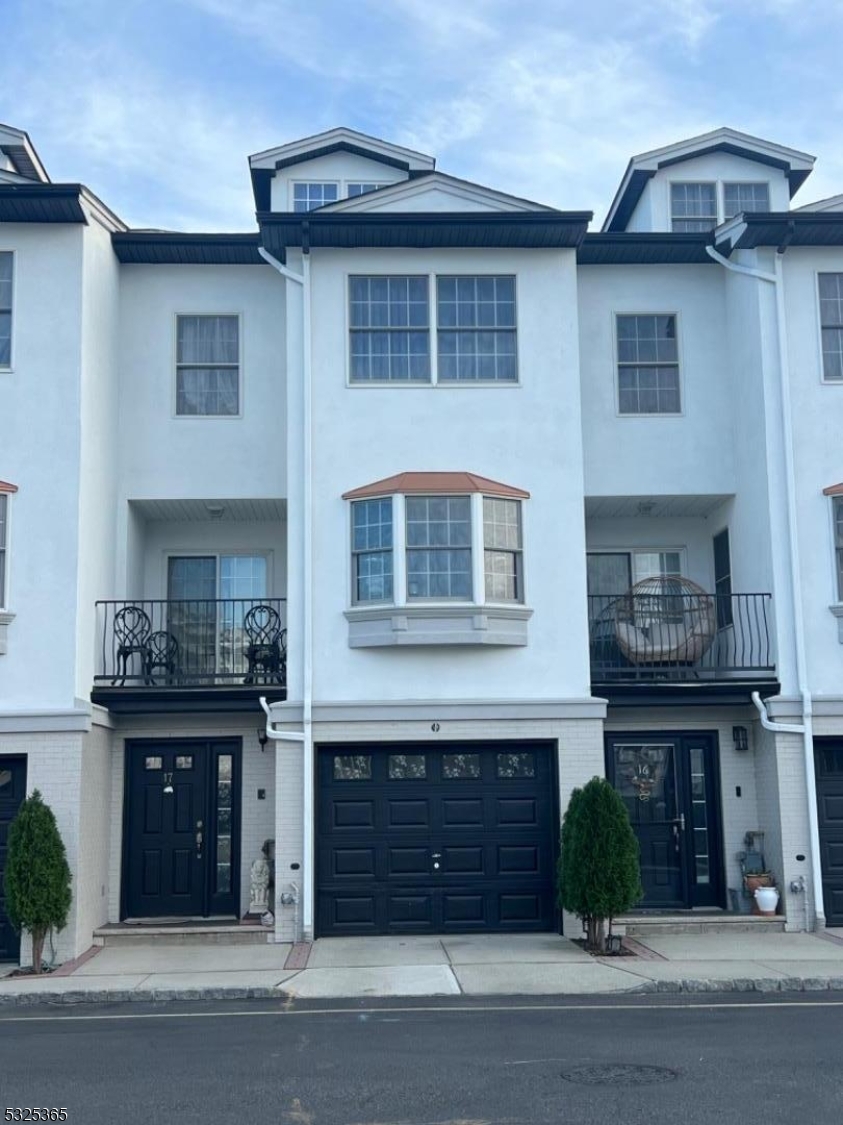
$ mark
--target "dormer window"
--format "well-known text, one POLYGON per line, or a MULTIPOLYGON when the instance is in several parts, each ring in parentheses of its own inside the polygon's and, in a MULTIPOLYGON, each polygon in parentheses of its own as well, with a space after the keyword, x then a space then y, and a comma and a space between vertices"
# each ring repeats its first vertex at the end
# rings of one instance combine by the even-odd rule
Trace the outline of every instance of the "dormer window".
POLYGON ((306 212, 338 200, 339 196, 339 185, 335 182, 298 182, 293 184, 293 211, 298 212, 306 212))
POLYGON ((671 188, 671 228, 673 232, 680 233, 701 232, 710 230, 717 225, 716 183, 672 183, 671 188))
POLYGON ((766 212, 770 211, 769 184, 762 183, 724 183, 724 221, 743 212, 766 212))

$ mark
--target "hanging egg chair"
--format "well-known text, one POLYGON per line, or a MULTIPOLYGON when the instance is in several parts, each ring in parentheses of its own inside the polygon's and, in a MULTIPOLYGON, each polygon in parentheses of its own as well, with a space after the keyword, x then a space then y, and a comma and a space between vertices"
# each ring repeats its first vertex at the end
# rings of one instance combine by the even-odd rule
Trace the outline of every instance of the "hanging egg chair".
POLYGON ((639 581, 624 595, 612 602, 605 612, 614 620, 614 632, 619 650, 627 660, 636 665, 677 664, 695 664, 703 658, 715 639, 717 626, 714 598, 694 582, 684 577, 658 576, 639 581))

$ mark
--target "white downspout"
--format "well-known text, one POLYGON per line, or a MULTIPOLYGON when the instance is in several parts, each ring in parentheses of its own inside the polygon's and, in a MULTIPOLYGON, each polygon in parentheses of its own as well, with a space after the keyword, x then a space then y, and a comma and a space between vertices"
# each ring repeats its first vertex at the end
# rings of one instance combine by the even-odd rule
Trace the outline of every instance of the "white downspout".
POLYGON ((302 618, 303 704, 302 731, 278 731, 271 725, 269 708, 264 697, 260 702, 267 716, 266 729, 268 737, 275 741, 300 742, 303 748, 303 822, 302 861, 304 870, 302 924, 304 930, 311 934, 313 930, 314 869, 313 851, 314 769, 312 727, 312 506, 312 363, 311 330, 312 316, 310 258, 308 248, 303 247, 302 274, 292 271, 262 247, 258 247, 260 255, 287 280, 303 286, 303 339, 302 343, 303 475, 302 618))
POLYGON ((812 887, 817 927, 823 928, 825 923, 820 854, 813 739, 813 707, 809 683, 801 584, 801 571, 798 538, 791 396, 788 345, 785 312, 783 265, 782 260, 786 245, 776 253, 773 273, 733 263, 710 246, 706 247, 708 255, 728 270, 773 284, 775 291, 780 385, 782 404, 782 428, 785 468, 785 486, 788 522, 788 540, 794 623, 794 634, 797 680, 802 706, 803 724, 782 724, 769 721, 765 705, 757 692, 752 694, 752 700, 760 714, 762 727, 774 732, 802 734, 804 770, 806 782, 812 876, 812 887))

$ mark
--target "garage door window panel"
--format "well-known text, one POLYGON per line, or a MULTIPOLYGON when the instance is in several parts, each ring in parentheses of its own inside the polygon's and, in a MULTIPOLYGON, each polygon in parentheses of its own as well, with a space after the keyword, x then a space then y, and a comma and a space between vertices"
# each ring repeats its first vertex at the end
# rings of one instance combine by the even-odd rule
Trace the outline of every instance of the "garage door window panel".
POLYGON ((333 765, 334 780, 347 781, 368 781, 372 779, 372 759, 370 755, 335 755, 333 765))
POLYGON ((466 780, 479 779, 481 775, 481 762, 480 755, 475 753, 447 753, 442 755, 442 777, 446 780, 466 780))
POLYGON ((425 780, 427 775, 426 760, 425 755, 407 754, 389 755, 388 764, 388 777, 392 780, 425 780))

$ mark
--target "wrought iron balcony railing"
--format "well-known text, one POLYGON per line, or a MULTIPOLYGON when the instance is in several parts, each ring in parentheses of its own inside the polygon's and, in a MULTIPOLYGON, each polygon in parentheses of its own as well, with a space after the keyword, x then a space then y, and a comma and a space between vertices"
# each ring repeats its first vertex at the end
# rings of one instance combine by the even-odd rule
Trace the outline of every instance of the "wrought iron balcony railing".
POLYGON ((637 593, 633 590, 623 595, 589 595, 590 658, 592 683, 672 681, 676 682, 749 680, 775 678, 770 616, 771 594, 763 593, 716 595, 701 591, 687 593, 677 585, 677 593, 637 593))
POLYGON ((286 599, 263 598, 259 599, 217 599, 104 601, 96 602, 100 663, 95 678, 96 686, 192 688, 215 686, 286 684, 286 599))

